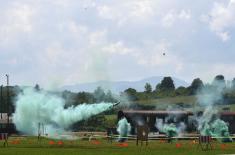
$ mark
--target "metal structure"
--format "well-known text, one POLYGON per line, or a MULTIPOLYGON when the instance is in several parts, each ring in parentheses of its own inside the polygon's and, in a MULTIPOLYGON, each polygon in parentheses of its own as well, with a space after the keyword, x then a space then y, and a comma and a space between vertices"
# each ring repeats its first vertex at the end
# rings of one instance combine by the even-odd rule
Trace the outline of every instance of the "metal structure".
POLYGON ((117 135, 118 135, 117 128, 113 127, 109 128, 107 128, 107 138, 108 142, 112 143, 112 141, 116 134, 117 135))
POLYGON ((47 135, 46 132, 46 128, 44 124, 44 123, 39 122, 38 125, 38 140, 41 141, 41 136, 46 135, 47 135))
POLYGON ((8 133, 0 133, 0 140, 3 140, 4 141, 3 145, 4 147, 8 146, 8 133))
POLYGON ((198 148, 200 146, 203 151, 210 150, 208 149, 212 150, 212 143, 211 145, 212 141, 212 137, 210 136, 199 136, 198 141, 198 148))
POLYGON ((142 146, 144 141, 146 142, 146 145, 148 145, 148 139, 149 129, 147 125, 140 125, 142 126, 137 126, 137 134, 136 145, 138 145, 139 140, 141 142, 141 146, 142 146))

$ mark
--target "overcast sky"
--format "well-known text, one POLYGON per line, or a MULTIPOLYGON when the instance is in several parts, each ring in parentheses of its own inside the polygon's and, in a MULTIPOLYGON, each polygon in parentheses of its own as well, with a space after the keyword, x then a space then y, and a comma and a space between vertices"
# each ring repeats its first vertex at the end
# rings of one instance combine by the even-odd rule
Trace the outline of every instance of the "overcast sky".
POLYGON ((151 76, 173 76, 191 82, 193 78, 199 77, 203 80, 209 82, 218 74, 223 74, 227 80, 232 79, 235 75, 235 0, 198 0, 194 1, 184 0, 17 0, 0 0, 0 70, 2 75, 0 78, 1 83, 4 83, 6 73, 10 74, 11 84, 24 85, 35 85, 35 83, 45 86, 57 86, 101 80, 136 80, 151 76))

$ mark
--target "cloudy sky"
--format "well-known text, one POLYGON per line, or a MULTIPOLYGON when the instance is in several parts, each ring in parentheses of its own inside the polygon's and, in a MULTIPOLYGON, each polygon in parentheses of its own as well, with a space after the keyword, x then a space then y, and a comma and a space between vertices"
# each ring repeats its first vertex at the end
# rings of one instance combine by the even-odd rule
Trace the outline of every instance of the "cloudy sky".
POLYGON ((33 85, 37 83, 44 86, 57 86, 101 80, 136 80, 151 76, 172 76, 180 78, 189 82, 194 78, 199 77, 205 81, 209 82, 218 74, 223 74, 229 80, 235 76, 235 0, 199 0, 195 1, 183 0, 52 0, 14 0, 8 1, 4 0, 0 0, 0 70, 2 75, 0 81, 3 83, 6 73, 10 74, 11 84, 26 85, 33 85))

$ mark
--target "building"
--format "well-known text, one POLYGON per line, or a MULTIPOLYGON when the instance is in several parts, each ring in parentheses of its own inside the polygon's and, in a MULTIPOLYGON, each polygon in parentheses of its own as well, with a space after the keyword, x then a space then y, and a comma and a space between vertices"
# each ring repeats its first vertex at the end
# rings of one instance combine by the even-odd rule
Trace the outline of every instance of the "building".
POLYGON ((14 125, 12 121, 12 117, 9 117, 9 129, 8 126, 8 117, 7 113, 0 113, 0 133, 16 133, 15 125, 14 125))

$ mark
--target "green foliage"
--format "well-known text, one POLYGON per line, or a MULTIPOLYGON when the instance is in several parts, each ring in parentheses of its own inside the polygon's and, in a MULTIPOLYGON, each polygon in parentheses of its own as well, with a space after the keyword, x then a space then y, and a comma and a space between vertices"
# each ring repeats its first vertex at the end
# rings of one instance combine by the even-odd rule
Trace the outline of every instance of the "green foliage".
POLYGON ((223 75, 217 75, 214 79, 212 83, 212 84, 215 88, 224 89, 226 86, 225 79, 223 75))
POLYGON ((182 96, 189 95, 189 93, 188 89, 182 86, 180 87, 178 87, 175 91, 175 95, 178 96, 182 96))
POLYGON ((137 91, 136 90, 132 88, 129 88, 124 91, 124 92, 128 97, 131 101, 134 101, 138 99, 137 95, 137 91))
POLYGON ((199 78, 195 78, 197 79, 194 79, 191 85, 188 89, 189 89, 189 94, 192 95, 196 94, 199 90, 203 88, 204 85, 201 79, 199 78))
POLYGON ((95 116, 89 118, 89 119, 78 122, 74 124, 71 128, 72 130, 77 131, 105 131, 107 127, 105 115, 104 117, 104 114, 100 114, 95 116))
POLYGON ((90 93, 84 92, 80 92, 76 95, 76 99, 77 103, 81 104, 84 103, 94 103, 95 99, 93 95, 90 93))
POLYGON ((161 83, 158 83, 155 88, 155 92, 156 92, 160 91, 161 83))
POLYGON ((161 82, 159 87, 160 91, 171 91, 175 90, 175 86, 173 81, 171 77, 164 77, 162 81, 161 82))
POLYGON ((110 102, 115 103, 113 102, 118 102, 116 98, 115 100, 114 94, 111 94, 113 93, 109 90, 108 90, 105 97, 105 102, 110 102))
POLYGON ((35 90, 39 91, 40 89, 40 87, 37 83, 34 88, 35 88, 35 90))
POLYGON ((116 113, 112 115, 105 115, 105 123, 106 125, 104 126, 111 127, 116 127, 117 123, 118 119, 117 121, 117 117, 116 113))
POLYGON ((105 93, 102 87, 98 86, 100 87, 96 87, 98 88, 94 91, 94 94, 93 94, 96 101, 96 102, 100 102, 105 101, 105 93))
POLYGON ((235 78, 233 78, 231 86, 232 90, 235 90, 235 78))
POLYGON ((150 83, 146 83, 145 86, 145 92, 149 94, 150 93, 152 92, 152 87, 150 83))

